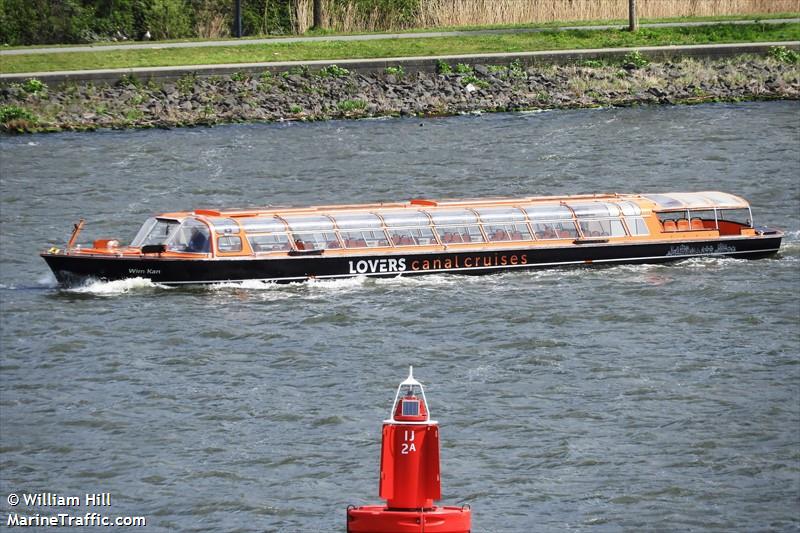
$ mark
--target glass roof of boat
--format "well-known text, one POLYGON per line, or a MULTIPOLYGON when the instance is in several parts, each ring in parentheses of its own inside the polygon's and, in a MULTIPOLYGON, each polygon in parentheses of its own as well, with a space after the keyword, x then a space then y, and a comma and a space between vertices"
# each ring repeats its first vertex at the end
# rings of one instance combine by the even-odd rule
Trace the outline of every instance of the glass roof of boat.
POLYGON ((705 191, 707 192, 648 194, 643 196, 659 205, 655 209, 659 209, 714 208, 746 208, 750 205, 740 197, 728 193, 713 191, 705 191))

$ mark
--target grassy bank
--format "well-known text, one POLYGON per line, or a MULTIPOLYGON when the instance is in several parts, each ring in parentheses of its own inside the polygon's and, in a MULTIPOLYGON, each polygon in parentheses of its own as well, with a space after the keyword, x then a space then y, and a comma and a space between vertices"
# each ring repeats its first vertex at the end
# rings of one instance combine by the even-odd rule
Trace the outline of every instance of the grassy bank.
POLYGON ((114 50, 101 53, 83 52, 6 56, 2 57, 2 73, 11 73, 162 66, 310 60, 427 56, 504 52, 508 53, 546 50, 724 43, 800 40, 800 23, 787 24, 756 24, 644 29, 635 34, 619 30, 578 30, 496 35, 462 36, 414 39, 384 39, 365 41, 338 41, 291 43, 267 43, 258 45, 160 49, 114 50))
POLYGON ((258 121, 313 120, 391 116, 441 116, 465 113, 618 106, 800 98, 800 58, 796 52, 776 48, 768 57, 742 56, 720 60, 687 59, 654 64, 635 52, 620 62, 587 61, 579 65, 539 65, 525 68, 518 60, 505 65, 440 64, 438 73, 406 73, 397 67, 358 76, 340 67, 330 67, 319 73, 301 71, 276 76, 267 71, 257 76, 243 73, 203 78, 188 75, 176 81, 160 84, 153 82, 143 83, 132 77, 114 85, 68 85, 50 88, 35 79, 0 90, 0 132, 34 132, 112 128, 175 127, 258 121))

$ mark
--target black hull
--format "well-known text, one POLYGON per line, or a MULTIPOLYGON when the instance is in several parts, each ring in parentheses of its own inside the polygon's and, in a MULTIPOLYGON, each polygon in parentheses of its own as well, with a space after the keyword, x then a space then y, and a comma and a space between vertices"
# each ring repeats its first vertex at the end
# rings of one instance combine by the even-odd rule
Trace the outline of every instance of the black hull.
POLYGON ((153 256, 137 257, 115 257, 41 254, 61 284, 72 284, 86 279, 113 280, 140 277, 168 285, 221 283, 234 281, 259 280, 274 282, 294 282, 312 279, 332 279, 359 276, 388 277, 436 273, 485 274, 506 270, 543 268, 574 265, 656 263, 705 256, 723 256, 753 259, 776 253, 780 246, 782 236, 760 236, 703 241, 665 242, 630 244, 586 244, 561 247, 510 248, 493 250, 422 253, 401 253, 349 256, 317 254, 275 258, 225 259, 176 259, 153 256))

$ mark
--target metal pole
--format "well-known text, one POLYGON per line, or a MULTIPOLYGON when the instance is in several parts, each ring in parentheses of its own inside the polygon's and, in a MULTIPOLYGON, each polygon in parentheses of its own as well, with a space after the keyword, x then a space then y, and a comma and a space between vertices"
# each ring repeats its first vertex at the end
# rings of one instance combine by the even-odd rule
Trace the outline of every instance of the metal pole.
POLYGON ((241 5, 241 0, 235 0, 234 25, 234 36, 238 38, 242 37, 242 28, 241 5))
POLYGON ((638 19, 636 11, 636 0, 629 0, 629 31, 634 32, 638 32, 638 19))

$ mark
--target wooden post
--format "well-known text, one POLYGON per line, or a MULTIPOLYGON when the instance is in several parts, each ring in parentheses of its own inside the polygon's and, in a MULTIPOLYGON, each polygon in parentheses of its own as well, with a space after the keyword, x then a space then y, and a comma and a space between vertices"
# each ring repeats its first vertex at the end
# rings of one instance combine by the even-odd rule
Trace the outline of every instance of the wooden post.
POLYGON ((633 32, 637 32, 639 24, 638 23, 638 19, 636 11, 636 0, 629 0, 629 31, 633 32))
POLYGON ((318 30, 323 28, 322 5, 322 0, 313 0, 313 24, 312 29, 318 30))

